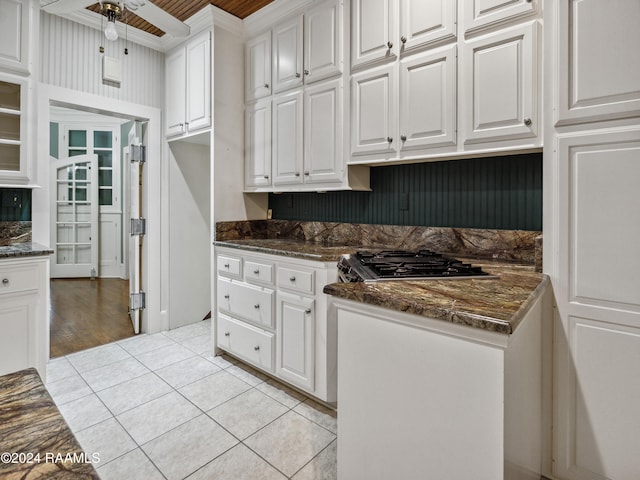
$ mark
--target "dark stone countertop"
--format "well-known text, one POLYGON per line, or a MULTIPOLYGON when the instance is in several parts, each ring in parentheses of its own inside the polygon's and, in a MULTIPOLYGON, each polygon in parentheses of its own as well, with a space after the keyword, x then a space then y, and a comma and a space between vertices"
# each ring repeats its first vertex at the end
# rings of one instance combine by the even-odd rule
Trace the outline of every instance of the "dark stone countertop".
POLYGON ((77 479, 100 479, 91 463, 83 462, 61 461, 65 458, 72 458, 75 453, 77 460, 83 451, 43 384, 36 370, 32 368, 0 376, 0 451, 16 454, 29 454, 30 462, 12 462, 0 461, 0 479, 54 479, 58 480, 77 479), (36 454, 40 454, 40 462, 35 461, 36 454))
POLYGON ((353 253, 358 250, 357 246, 336 245, 293 239, 275 239, 244 239, 221 241, 216 241, 214 244, 221 247, 233 248, 262 253, 272 254, 323 262, 337 262, 341 254, 353 253))
POLYGON ((46 256, 54 253, 54 251, 48 247, 32 242, 26 243, 17 243, 10 245, 0 246, 0 259, 7 258, 25 257, 42 256, 46 256))
POLYGON ((384 281, 369 283, 334 283, 325 286, 323 290, 328 295, 382 307, 388 309, 505 334, 512 334, 536 300, 542 296, 549 283, 549 279, 546 275, 534 272, 534 266, 508 264, 483 260, 465 258, 461 259, 481 267, 486 271, 500 277, 492 279, 465 279, 384 281))

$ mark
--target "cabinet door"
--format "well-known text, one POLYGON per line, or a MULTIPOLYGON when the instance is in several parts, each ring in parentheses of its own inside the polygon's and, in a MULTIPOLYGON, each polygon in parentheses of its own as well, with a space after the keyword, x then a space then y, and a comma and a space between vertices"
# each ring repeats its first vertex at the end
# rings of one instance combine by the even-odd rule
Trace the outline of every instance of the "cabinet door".
POLYGON ((464 29, 466 33, 505 22, 524 16, 536 13, 539 1, 525 0, 459 0, 463 2, 463 12, 464 29))
POLYGON ((211 126, 211 65, 210 34, 208 31, 203 34, 195 38, 186 45, 186 112, 185 114, 187 131, 193 131, 211 126))
POLYGON ((395 82, 396 76, 395 65, 389 65, 352 75, 352 106, 351 111, 352 119, 351 123, 352 133, 352 154, 393 153, 395 145, 393 137, 397 126, 396 113, 397 107, 395 98, 396 92, 395 82))
POLYGON ((42 319, 37 318, 37 310, 38 294, 28 293, 30 294, 5 295, 0 298, 2 305, 0 312, 0 330, 2 334, 0 338, 0 375, 32 367, 37 367, 41 375, 43 374, 41 366, 41 354, 46 348, 38 334, 43 329, 36 323, 42 319))
POLYGON ((456 2, 451 0, 434 0, 430 1, 418 0, 400 0, 400 27, 399 36, 404 52, 438 42, 453 40, 456 36, 456 2))
POLYGON ((442 49, 423 53, 404 58, 400 64, 400 115, 399 113, 401 151, 430 146, 456 146, 456 45, 442 49))
POLYGON ((560 124, 564 124, 629 117, 640 115, 640 47, 640 28, 640 4, 634 0, 619 0, 607 2, 587 2, 572 0, 566 6, 564 2, 552 7, 557 13, 559 31, 564 33, 557 36, 559 49, 557 69, 559 73, 559 97, 557 115, 560 124))
POLYGON ((298 184, 302 183, 303 143, 303 95, 301 89, 293 92, 282 94, 273 98, 273 172, 273 185, 298 184))
POLYGON ((30 0, 2 0, 0 3, 0 67, 23 73, 29 72, 29 49, 31 4, 30 0))
POLYGON ((278 300, 276 362, 276 373, 285 380, 307 390, 313 391, 315 378, 315 315, 313 299, 280 293, 278 300))
POLYGON ((27 112, 29 108, 29 79, 18 79, 12 76, 5 76, 0 73, 0 183, 14 184, 22 184, 27 183, 30 175, 29 156, 29 143, 30 129, 28 128, 29 116, 27 112))
POLYGON ((295 87, 302 85, 302 76, 303 70, 302 65, 303 43, 303 19, 301 14, 288 21, 280 24, 273 29, 273 89, 274 93, 280 92, 295 87))
POLYGON ((167 136, 179 134, 184 132, 185 113, 186 69, 186 56, 185 49, 181 47, 167 55, 165 62, 166 81, 166 122, 165 127, 167 136))
POLYGON ((245 86, 245 101, 249 101, 267 96, 271 94, 271 31, 268 31, 248 41, 246 45, 245 64, 246 85, 245 86))
POLYGON ((272 118, 271 105, 271 98, 260 100, 254 104, 247 107, 245 113, 245 185, 249 187, 267 186, 271 184, 272 153, 271 140, 271 122, 272 118))
POLYGON ((355 67, 369 63, 387 59, 391 60, 397 57, 398 46, 396 42, 397 36, 397 15, 396 10, 397 2, 392 0, 352 0, 352 66, 355 67))
POLYGON ((304 21, 304 67, 305 83, 309 83, 324 79, 339 74, 342 70, 342 53, 343 49, 342 26, 342 10, 338 0, 330 0, 322 3, 305 14, 304 21))
POLYGON ((509 29, 468 42, 464 47, 462 93, 462 120, 466 122, 465 135, 465 143, 470 144, 482 142, 534 138, 539 130, 538 109, 539 98, 538 89, 537 23, 533 23, 509 29))
POLYGON ((306 87, 304 93, 304 183, 340 182, 342 178, 344 161, 343 154, 343 130, 342 79, 337 79, 306 87))

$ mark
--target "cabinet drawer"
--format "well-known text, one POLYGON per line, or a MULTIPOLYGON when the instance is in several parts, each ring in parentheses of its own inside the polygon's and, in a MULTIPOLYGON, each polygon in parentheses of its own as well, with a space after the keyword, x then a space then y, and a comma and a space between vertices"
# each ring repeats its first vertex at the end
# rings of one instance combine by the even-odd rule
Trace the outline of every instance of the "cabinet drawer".
POLYGON ((277 276, 277 283, 278 287, 284 288, 310 294, 314 294, 314 272, 297 269, 297 268, 282 267, 278 269, 277 276))
POLYGON ((273 365, 274 337, 273 333, 260 330, 252 326, 236 320, 219 315, 217 319, 217 342, 219 347, 248 361, 268 371, 274 371, 273 365))
POLYGON ((38 288, 39 270, 37 265, 22 265, 18 266, 15 266, 0 268, 0 294, 4 294, 30 290, 37 290, 38 288))
POLYGON ((274 268, 273 264, 255 261, 245 260, 244 267, 244 277, 246 281, 263 283, 271 285, 273 284, 273 272, 274 268))
POLYGON ((222 278, 218 280, 217 298, 218 300, 218 309, 223 311, 250 321, 264 327, 274 328, 273 303, 274 291, 240 282, 233 282, 222 278))
POLYGON ((241 258, 231 257, 232 256, 218 255, 217 269, 219 274, 240 278, 241 274, 241 266, 242 262, 241 258))

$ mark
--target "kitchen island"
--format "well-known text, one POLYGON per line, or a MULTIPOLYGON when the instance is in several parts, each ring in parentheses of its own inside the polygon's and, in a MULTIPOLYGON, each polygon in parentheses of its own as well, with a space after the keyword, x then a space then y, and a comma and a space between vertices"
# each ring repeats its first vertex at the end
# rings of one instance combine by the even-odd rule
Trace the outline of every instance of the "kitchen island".
POLYGON ((550 318, 551 303, 548 277, 534 271, 533 266, 471 260, 499 279, 409 280, 366 283, 337 283, 325 286, 324 292, 332 296, 330 307, 338 320, 338 407, 338 478, 352 480, 445 478, 449 480, 539 480, 542 467, 543 449, 549 447, 550 318))

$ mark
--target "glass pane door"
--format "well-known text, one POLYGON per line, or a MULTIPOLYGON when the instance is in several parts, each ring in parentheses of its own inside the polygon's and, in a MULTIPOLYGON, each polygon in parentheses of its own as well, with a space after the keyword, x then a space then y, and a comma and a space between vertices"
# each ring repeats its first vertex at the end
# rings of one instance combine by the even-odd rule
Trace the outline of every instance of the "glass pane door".
POLYGON ((51 267, 52 278, 69 277, 89 277, 98 275, 98 181, 98 155, 77 155, 71 158, 58 160, 53 163, 52 185, 56 195, 52 215, 55 220, 55 227, 52 232, 55 253, 51 267))

